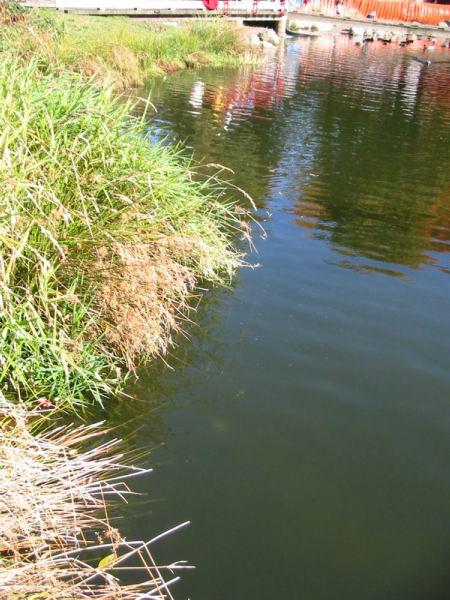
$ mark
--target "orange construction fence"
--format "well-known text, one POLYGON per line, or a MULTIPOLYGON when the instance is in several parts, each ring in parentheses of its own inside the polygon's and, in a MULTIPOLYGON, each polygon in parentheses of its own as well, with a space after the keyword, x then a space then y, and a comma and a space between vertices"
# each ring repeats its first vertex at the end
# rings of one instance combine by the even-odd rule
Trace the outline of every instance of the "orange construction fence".
MULTIPOLYGON (((435 4, 424 2, 420 0, 340 0, 342 5, 351 9, 351 12, 356 12, 365 17, 369 14, 375 12, 377 19, 384 20, 415 22, 430 25, 437 25, 442 22, 450 20, 450 5, 435 4)), ((322 13, 330 16, 336 14, 336 0, 312 0, 306 5, 311 8, 318 10, 322 13)))

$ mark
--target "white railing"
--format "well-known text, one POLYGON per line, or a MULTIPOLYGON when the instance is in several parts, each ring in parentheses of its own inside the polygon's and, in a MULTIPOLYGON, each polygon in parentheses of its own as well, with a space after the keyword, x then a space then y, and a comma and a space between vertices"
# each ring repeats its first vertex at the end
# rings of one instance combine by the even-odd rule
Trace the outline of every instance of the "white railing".
MULTIPOLYGON (((179 12, 196 10, 200 11, 209 12, 201 0, 55 0, 56 8, 62 9, 83 10, 96 10, 100 11, 115 10, 132 11, 136 10, 155 11, 170 11, 175 13, 179 12)), ((269 11, 278 13, 282 8, 283 4, 281 0, 261 0, 256 3, 252 0, 229 0, 228 2, 220 0, 217 10, 220 12, 237 13, 244 11, 249 13, 253 13, 257 4, 257 11, 269 11)))

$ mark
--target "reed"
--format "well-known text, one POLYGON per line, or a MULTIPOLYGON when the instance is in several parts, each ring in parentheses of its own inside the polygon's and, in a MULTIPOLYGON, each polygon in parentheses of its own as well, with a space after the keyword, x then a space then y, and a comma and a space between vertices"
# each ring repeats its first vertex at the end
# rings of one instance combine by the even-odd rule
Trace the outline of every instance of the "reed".
POLYGON ((151 553, 152 544, 169 533, 160 535, 149 541, 126 541, 111 523, 110 514, 112 503, 125 500, 131 492, 127 484, 128 478, 148 473, 144 470, 126 466, 116 438, 105 442, 105 432, 101 424, 58 428, 31 435, 29 421, 34 418, 31 412, 7 405, 3 397, 0 412, 0 484, 2 491, 0 502, 0 597, 12 599, 79 599, 92 598, 109 600, 139 598, 160 599, 172 597, 169 587, 179 578, 174 573, 187 566, 182 562, 157 567, 151 553))

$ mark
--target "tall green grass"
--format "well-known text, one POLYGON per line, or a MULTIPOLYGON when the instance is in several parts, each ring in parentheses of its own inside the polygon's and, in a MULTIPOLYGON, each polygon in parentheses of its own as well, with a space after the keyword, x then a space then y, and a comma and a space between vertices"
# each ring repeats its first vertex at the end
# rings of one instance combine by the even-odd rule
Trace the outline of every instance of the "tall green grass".
POLYGON ((122 385, 124 375, 138 360, 165 352, 186 311, 188 300, 199 278, 221 283, 229 278, 242 259, 233 247, 232 235, 242 227, 235 207, 223 198, 223 190, 211 181, 200 181, 192 175, 190 165, 174 149, 148 142, 145 121, 131 116, 133 105, 115 97, 110 84, 99 85, 76 74, 44 72, 39 57, 26 62, 7 51, 0 54, 0 383, 9 398, 36 401, 43 396, 57 406, 76 408, 93 401, 102 402, 105 396, 122 385))
POLYGON ((188 67, 234 65, 255 60, 255 55, 246 48, 239 30, 235 25, 223 20, 199 20, 180 21, 177 27, 166 25, 162 22, 152 22, 122 17, 98 17, 74 15, 42 10, 32 11, 19 27, 10 28, 7 44, 12 45, 22 54, 38 56, 42 64, 53 70, 68 68, 92 75, 107 76, 114 80, 116 86, 142 85, 147 79, 156 75, 188 67))
POLYGON ((117 85, 137 84, 157 70, 206 60, 202 52, 209 52, 208 62, 232 61, 231 30, 194 24, 183 30, 158 34, 122 21, 99 21, 57 17, 49 13, 35 12, 18 21, 14 12, 0 0, 0 143, 0 456, 3 496, 0 553, 0 584, 8 597, 134 598, 141 594, 159 594, 165 585, 149 553, 148 543, 125 541, 109 523, 105 497, 127 493, 116 470, 122 470, 108 440, 83 453, 81 449, 92 436, 106 434, 94 427, 60 428, 40 434, 35 407, 79 411, 119 390, 137 362, 165 353, 189 313, 190 299, 199 281, 226 283, 243 260, 234 245, 236 233, 246 235, 243 211, 230 202, 215 176, 200 180, 196 169, 174 148, 149 141, 144 117, 136 119, 133 103, 115 95, 117 85), (129 585, 113 570, 127 555, 145 574, 145 582, 129 585), (98 562, 97 550, 107 554, 98 562), (13 408, 9 402, 20 402, 21 408, 13 408))

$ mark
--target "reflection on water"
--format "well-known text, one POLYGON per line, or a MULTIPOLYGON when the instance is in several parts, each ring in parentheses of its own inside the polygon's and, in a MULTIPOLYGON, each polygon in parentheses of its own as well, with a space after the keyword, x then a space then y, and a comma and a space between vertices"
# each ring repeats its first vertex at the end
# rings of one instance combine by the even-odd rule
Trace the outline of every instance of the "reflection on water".
POLYGON ((201 74, 183 74, 155 91, 156 98, 164 96, 156 122, 171 131, 177 139, 188 140, 199 157, 206 156, 235 169, 239 182, 252 192, 261 204, 273 185, 286 200, 286 209, 293 211, 296 223, 313 235, 328 241, 346 257, 339 263, 348 267, 399 274, 399 264, 415 268, 430 263, 446 268, 440 253, 448 251, 450 216, 448 201, 450 193, 448 119, 450 104, 450 51, 439 47, 432 56, 435 63, 427 67, 415 58, 423 59, 416 48, 401 49, 375 44, 358 47, 343 37, 330 36, 301 44, 291 44, 273 61, 258 69, 227 72, 201 79, 201 74), (167 106, 167 87, 176 93, 175 101, 167 106))
POLYGON ((207 291, 189 336, 168 360, 175 370, 162 366, 142 371, 139 380, 110 420, 127 421, 131 445, 157 449, 151 458, 158 466, 153 476, 136 484, 152 498, 151 511, 131 505, 126 523, 130 537, 150 537, 156 531, 191 518, 193 527, 160 546, 161 561, 188 558, 198 569, 186 575, 174 594, 178 600, 267 600, 277 597, 312 600, 446 600, 449 588, 450 507, 450 333, 449 328, 450 50, 435 49, 430 66, 423 66, 421 50, 372 44, 359 48, 342 36, 288 42, 261 68, 184 72, 154 84, 152 99, 159 111, 149 122, 150 135, 184 142, 197 158, 235 170, 233 182, 252 194, 267 232, 267 240, 256 239, 258 269, 241 271, 230 291, 207 291))

